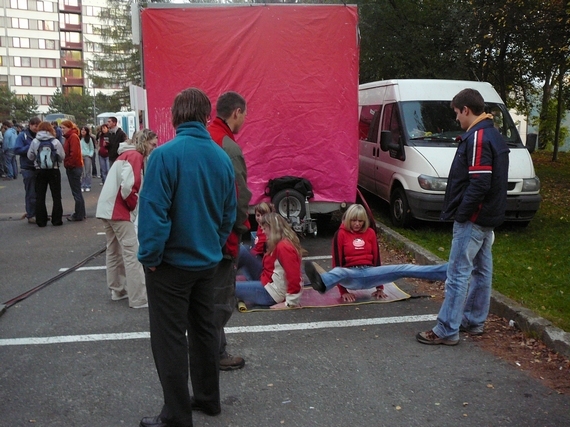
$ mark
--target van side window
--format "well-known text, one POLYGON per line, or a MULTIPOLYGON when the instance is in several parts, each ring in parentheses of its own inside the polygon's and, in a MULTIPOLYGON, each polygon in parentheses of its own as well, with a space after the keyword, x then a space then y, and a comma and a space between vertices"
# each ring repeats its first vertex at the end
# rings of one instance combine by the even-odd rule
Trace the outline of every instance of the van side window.
POLYGON ((381 106, 379 105, 366 105, 362 107, 360 116, 359 127, 359 139, 374 142, 378 142, 378 128, 381 106))
POLYGON ((401 129, 399 117, 399 112, 396 103, 392 104, 385 105, 384 113, 383 117, 382 130, 386 130, 391 132, 392 136, 392 142, 395 144, 399 144, 400 139, 401 135, 401 129))

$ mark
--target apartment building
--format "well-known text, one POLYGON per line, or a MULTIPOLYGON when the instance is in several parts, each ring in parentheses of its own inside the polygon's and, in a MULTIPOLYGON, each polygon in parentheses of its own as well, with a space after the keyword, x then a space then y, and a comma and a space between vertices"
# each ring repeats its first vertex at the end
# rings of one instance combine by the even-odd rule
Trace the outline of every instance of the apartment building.
POLYGON ((109 94, 114 93, 114 88, 95 88, 85 72, 86 68, 92 63, 94 54, 98 51, 101 42, 100 29, 103 24, 99 18, 101 10, 107 6, 106 0, 0 0, 0 84, 7 86, 18 95, 23 96, 30 94, 36 98, 41 113, 46 113, 50 99, 58 87, 64 93, 84 93, 87 89, 91 94, 101 92, 109 94))

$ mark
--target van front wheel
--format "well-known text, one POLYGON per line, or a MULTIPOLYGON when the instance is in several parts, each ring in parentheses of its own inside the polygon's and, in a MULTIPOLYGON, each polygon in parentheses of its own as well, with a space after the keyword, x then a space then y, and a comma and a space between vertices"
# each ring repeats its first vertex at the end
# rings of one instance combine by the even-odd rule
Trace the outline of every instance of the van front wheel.
POLYGON ((391 221, 393 225, 400 227, 405 227, 409 226, 412 220, 412 214, 406 197, 405 192, 402 187, 398 187, 393 190, 390 200, 390 211, 391 221))

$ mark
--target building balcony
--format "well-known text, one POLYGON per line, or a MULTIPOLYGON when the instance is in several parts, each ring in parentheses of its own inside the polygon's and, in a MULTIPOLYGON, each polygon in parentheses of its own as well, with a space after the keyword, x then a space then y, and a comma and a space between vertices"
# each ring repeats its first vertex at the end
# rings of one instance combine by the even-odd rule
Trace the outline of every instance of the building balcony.
POLYGON ((65 86, 83 86, 84 82, 83 77, 62 77, 62 85, 65 86))
POLYGON ((71 31, 78 32, 82 31, 82 25, 80 24, 60 23, 60 31, 71 31))
POLYGON ((83 68, 83 61, 80 59, 65 58, 61 58, 61 67, 66 68, 83 68))
POLYGON ((59 5, 59 11, 62 12, 68 12, 81 14, 81 8, 82 10, 81 1, 80 3, 79 1, 77 6, 73 6, 64 4, 64 2, 60 2, 59 5))
POLYGON ((73 42, 67 41, 61 40, 63 41, 60 41, 62 50, 70 49, 74 50, 78 50, 82 51, 83 47, 83 46, 82 42, 73 42))

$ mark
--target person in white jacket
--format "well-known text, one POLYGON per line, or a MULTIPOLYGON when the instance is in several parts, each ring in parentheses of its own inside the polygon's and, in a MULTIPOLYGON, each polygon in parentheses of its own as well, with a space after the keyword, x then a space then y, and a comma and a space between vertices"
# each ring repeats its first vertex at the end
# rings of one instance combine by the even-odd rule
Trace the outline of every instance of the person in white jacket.
POLYGON ((130 308, 144 308, 148 307, 143 267, 137 259, 138 242, 135 224, 138 211, 138 197, 142 184, 145 159, 157 145, 157 134, 147 129, 143 129, 134 134, 132 139, 120 144, 118 151, 119 156, 113 164, 110 169, 98 200, 96 217, 102 219, 104 223, 107 243, 106 248, 107 283, 111 293, 111 299, 116 301, 128 298, 130 308))
POLYGON ((48 217, 46 205, 46 195, 48 186, 49 186, 53 202, 52 206, 51 223, 55 226, 60 226, 63 224, 62 220, 63 212, 61 192, 61 175, 59 167, 63 164, 65 153, 63 147, 60 142, 56 137, 56 133, 50 122, 43 122, 39 123, 36 135, 29 147, 27 154, 28 159, 33 160, 37 173, 35 181, 36 205, 36 224, 40 227, 44 227, 47 225, 48 217), (53 156, 49 154, 49 159, 45 158, 42 160, 38 153, 40 145, 45 146, 48 154, 50 150, 54 151, 53 156), (50 144, 43 144, 47 142, 50 144))

